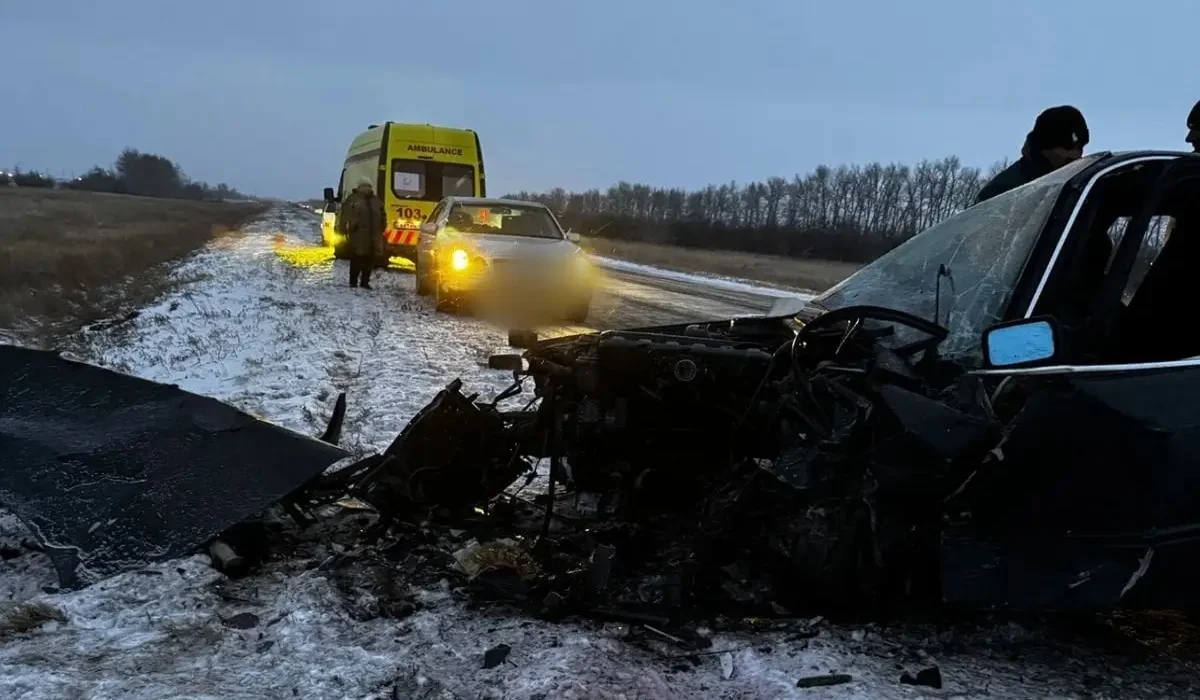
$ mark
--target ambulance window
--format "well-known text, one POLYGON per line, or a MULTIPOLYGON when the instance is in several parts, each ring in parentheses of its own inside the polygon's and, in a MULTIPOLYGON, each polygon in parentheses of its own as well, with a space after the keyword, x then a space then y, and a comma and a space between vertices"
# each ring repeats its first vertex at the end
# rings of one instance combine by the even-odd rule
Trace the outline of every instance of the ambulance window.
POLYGON ((379 151, 375 150, 348 158, 345 163, 341 185, 342 194, 347 194, 355 188, 361 179, 366 178, 375 183, 375 188, 379 187, 378 179, 379 151))
POLYGON ((391 171, 391 184, 394 195, 401 199, 413 199, 422 200, 426 199, 427 191, 426 162, 412 160, 393 160, 391 171))
POLYGON ((442 174, 441 178, 442 188, 442 196, 461 196, 468 197, 474 195, 474 169, 470 166, 451 164, 442 164, 442 174))

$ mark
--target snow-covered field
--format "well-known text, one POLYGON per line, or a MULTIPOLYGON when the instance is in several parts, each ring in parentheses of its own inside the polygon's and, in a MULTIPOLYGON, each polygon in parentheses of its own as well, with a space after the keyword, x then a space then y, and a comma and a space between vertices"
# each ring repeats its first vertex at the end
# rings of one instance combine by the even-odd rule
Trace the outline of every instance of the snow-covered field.
MULTIPOLYGON (((918 698, 1184 697, 1191 674, 1167 662, 1116 656, 1084 643, 1067 643, 1047 628, 998 622, 951 630, 924 625, 845 627, 816 622, 805 635, 792 630, 714 632, 712 654, 681 659, 677 649, 629 644, 620 625, 542 622, 508 612, 471 610, 444 585, 414 590, 416 612, 402 619, 363 616, 363 600, 351 600, 320 561, 321 543, 310 560, 276 562, 257 575, 229 583, 201 555, 118 576, 81 591, 56 594, 47 562, 18 546, 25 534, 16 518, 0 512, 0 699, 310 698, 918 698), (942 690, 899 683, 900 676, 934 664, 939 666, 946 685, 942 690), (799 678, 828 673, 850 674, 849 684, 798 689, 799 678), (511 656, 496 668, 483 669, 483 652, 501 643, 511 646, 511 656)), ((505 346, 504 331, 475 320, 438 315, 414 295, 408 274, 377 274, 374 291, 352 290, 345 285, 346 269, 315 246, 317 220, 299 209, 279 207, 238 235, 214 245, 178 270, 190 282, 128 323, 87 334, 90 360, 219 398, 296 430, 320 433, 338 391, 347 391, 349 404, 344 445, 364 451, 383 450, 420 406, 456 375, 485 395, 508 384, 508 376, 486 369, 487 355, 505 346)))

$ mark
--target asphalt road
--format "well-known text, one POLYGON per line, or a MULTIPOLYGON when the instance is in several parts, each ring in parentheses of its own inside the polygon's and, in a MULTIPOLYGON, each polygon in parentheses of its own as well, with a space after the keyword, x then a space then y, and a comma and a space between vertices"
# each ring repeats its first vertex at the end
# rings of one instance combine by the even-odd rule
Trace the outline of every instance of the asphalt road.
POLYGON ((644 327, 694 321, 715 321, 742 315, 757 315, 766 312, 778 297, 708 282, 702 278, 686 279, 675 276, 660 276, 651 272, 604 269, 603 279, 594 295, 590 316, 585 324, 575 325, 560 323, 526 323, 488 314, 488 320, 499 326, 536 329, 540 337, 555 337, 597 330, 644 327))
MULTIPOLYGON (((719 281, 667 272, 658 275, 653 268, 642 270, 613 269, 603 268, 601 280, 594 294, 591 311, 585 325, 531 319, 519 320, 500 310, 478 308, 471 314, 501 327, 536 329, 541 337, 554 337, 589 331, 662 325, 693 321, 715 321, 743 315, 757 315, 768 311, 779 296, 766 293, 756 293, 751 283, 730 286, 719 281)), ((379 274, 396 275, 401 286, 415 283, 406 264, 393 261, 393 267, 379 274)), ((804 296, 804 292, 796 291, 797 296, 804 296)))
POLYGON ((662 277, 640 272, 605 270, 605 281, 594 299, 588 326, 598 329, 654 325, 696 320, 718 320, 739 315, 763 313, 771 307, 775 297, 738 289, 730 289, 705 283, 701 280, 690 280, 662 277))

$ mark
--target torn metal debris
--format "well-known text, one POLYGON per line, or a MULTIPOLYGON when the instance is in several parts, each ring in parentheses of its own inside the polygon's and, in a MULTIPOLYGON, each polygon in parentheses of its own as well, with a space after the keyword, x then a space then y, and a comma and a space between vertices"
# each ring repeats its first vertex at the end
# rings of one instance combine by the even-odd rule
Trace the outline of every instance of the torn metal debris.
POLYGON ((853 677, 847 674, 841 674, 832 673, 824 675, 804 677, 798 680, 796 686, 800 688, 809 688, 833 686, 846 684, 853 681, 853 677))

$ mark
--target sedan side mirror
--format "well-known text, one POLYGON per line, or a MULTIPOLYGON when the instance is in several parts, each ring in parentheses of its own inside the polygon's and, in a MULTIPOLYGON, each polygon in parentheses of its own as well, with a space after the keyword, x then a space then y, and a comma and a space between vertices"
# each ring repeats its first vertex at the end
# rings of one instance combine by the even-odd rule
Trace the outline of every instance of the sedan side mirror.
POLYGON ((437 224, 434 222, 423 222, 420 227, 420 233, 424 235, 436 236, 437 232, 437 224))
POLYGON ((571 231, 567 231, 565 235, 567 240, 574 243, 579 243, 581 239, 581 234, 571 231))
POLYGON ((1038 317, 1007 322, 995 325, 984 332, 982 342, 986 363, 992 368, 1013 368, 1048 362, 1056 358, 1059 350, 1059 336, 1057 326, 1053 318, 1047 317, 1038 317))

